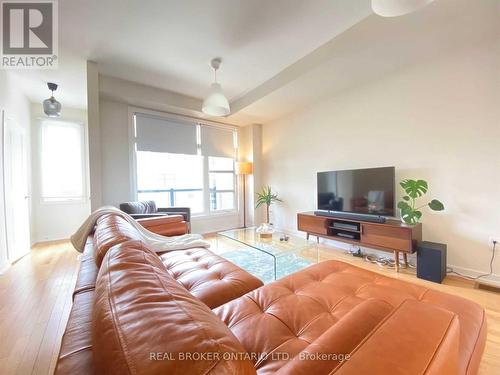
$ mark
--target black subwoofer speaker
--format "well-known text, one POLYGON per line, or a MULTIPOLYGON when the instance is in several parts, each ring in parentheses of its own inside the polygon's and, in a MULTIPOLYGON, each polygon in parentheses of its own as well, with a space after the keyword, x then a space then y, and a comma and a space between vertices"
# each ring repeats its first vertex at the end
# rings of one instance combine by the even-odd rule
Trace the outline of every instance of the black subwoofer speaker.
POLYGON ((445 278, 447 266, 447 255, 446 257, 447 248, 446 244, 436 243, 424 241, 419 244, 417 251, 417 277, 423 279, 439 283, 445 278))

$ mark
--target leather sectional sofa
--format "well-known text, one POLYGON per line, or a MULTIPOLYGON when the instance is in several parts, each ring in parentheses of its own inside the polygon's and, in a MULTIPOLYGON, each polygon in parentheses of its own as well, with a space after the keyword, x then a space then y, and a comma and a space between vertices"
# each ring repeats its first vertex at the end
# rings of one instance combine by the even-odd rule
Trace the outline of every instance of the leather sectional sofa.
POLYGON ((157 254, 140 241, 138 233, 120 217, 109 215, 100 218, 84 253, 73 297, 73 306, 62 342, 56 370, 57 374, 353 374, 476 374, 487 335, 484 310, 476 304, 461 298, 383 276, 337 261, 325 261, 264 286, 258 279, 207 249, 194 249, 157 254))

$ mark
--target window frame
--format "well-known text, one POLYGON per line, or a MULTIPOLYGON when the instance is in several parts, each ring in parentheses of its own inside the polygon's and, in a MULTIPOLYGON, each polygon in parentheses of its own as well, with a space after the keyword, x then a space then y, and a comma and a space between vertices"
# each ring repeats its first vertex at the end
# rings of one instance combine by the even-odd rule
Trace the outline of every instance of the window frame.
POLYGON ((237 179, 235 167, 236 160, 233 156, 232 162, 233 166, 232 170, 211 170, 209 164, 210 166, 209 160, 210 156, 207 156, 207 169, 205 174, 209 184, 210 184, 210 173, 231 173, 233 180, 233 190, 229 190, 225 189, 215 190, 215 194, 229 192, 233 193, 233 208, 231 209, 212 210, 210 202, 211 194, 211 190, 209 185, 208 197, 209 201, 209 210, 210 214, 234 212, 238 211, 237 208, 238 196, 237 198, 238 192, 237 179))
POLYGON ((45 205, 77 204, 86 202, 88 199, 88 193, 87 150, 87 130, 84 122, 75 120, 63 118, 38 118, 38 148, 37 152, 39 169, 38 177, 39 187, 39 198, 40 204, 45 205), (81 151, 82 190, 82 195, 79 197, 48 197, 44 196, 43 185, 43 178, 44 170, 42 154, 43 152, 43 128, 48 122, 57 123, 64 123, 69 124, 75 127, 79 130, 81 151))
MULTIPOLYGON (((131 198, 133 200, 138 200, 137 166, 136 125, 136 114, 150 115, 167 119, 179 119, 193 123, 197 126, 197 133, 198 155, 203 156, 203 186, 204 208, 202 212, 192 214, 192 218, 197 219, 201 219, 207 217, 218 217, 232 215, 239 215, 239 201, 240 189, 238 180, 235 169, 235 164, 237 160, 238 150, 238 131, 236 126, 227 125, 211 121, 202 120, 179 115, 155 111, 134 107, 129 107, 129 147, 131 156, 129 162, 130 167, 131 198), (209 156, 201 155, 201 132, 200 130, 202 126, 210 126, 233 132, 234 147, 233 166, 234 190, 229 191, 234 193, 234 203, 232 209, 220 210, 210 210, 209 166, 209 156)), ((226 174, 231 171, 225 171, 226 174)))

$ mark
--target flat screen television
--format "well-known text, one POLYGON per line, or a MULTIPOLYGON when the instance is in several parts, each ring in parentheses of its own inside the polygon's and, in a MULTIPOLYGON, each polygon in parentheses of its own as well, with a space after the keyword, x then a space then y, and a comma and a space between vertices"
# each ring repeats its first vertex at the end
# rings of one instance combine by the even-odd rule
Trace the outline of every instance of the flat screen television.
POLYGON ((376 168, 345 170, 322 172, 318 172, 317 177, 317 200, 318 210, 332 212, 382 216, 395 216, 395 167, 382 167, 376 168))

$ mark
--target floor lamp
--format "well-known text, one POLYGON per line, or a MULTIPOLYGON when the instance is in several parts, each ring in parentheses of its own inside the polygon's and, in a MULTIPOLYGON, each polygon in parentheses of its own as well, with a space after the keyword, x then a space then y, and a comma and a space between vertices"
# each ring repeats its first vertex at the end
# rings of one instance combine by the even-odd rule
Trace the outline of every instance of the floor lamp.
POLYGON ((253 172, 253 164, 250 162, 237 162, 236 165, 236 174, 242 176, 243 182, 243 209, 244 223, 243 227, 246 228, 246 177, 247 175, 251 175, 253 172))

